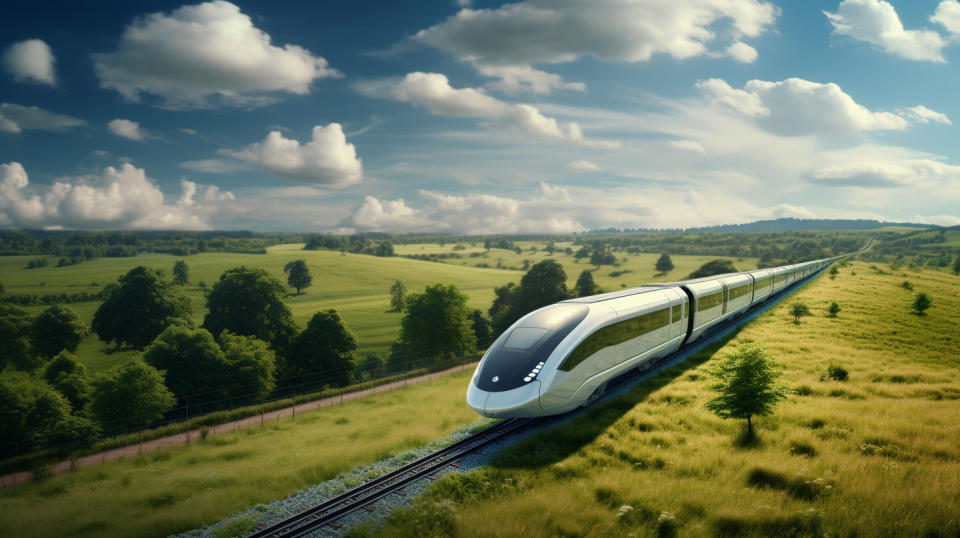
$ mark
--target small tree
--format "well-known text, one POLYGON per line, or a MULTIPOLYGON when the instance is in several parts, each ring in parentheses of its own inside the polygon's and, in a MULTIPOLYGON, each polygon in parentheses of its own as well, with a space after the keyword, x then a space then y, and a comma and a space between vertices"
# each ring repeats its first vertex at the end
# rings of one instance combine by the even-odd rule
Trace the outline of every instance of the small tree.
POLYGON ((40 366, 41 362, 32 348, 30 339, 33 323, 33 319, 23 308, 7 303, 0 303, 0 372, 9 364, 15 369, 27 371, 32 370, 40 366))
POLYGON ((830 306, 828 308, 828 316, 831 317, 835 318, 840 311, 841 309, 837 302, 832 302, 830 306))
POLYGON ((188 283, 189 274, 189 270, 188 266, 184 260, 179 260, 175 262, 173 269, 173 282, 177 285, 184 285, 188 283))
POLYGON ((573 291, 577 297, 583 297, 593 295, 597 293, 597 288, 591 271, 587 270, 583 270, 579 276, 573 291))
POLYGON ((73 310, 59 305, 55 305, 48 308, 39 314, 35 320, 32 328, 31 341, 34 350, 48 358, 52 357, 63 350, 74 352, 77 348, 80 342, 88 333, 85 325, 73 310))
POLYGON ((470 316, 473 332, 475 333, 478 346, 483 347, 490 344, 491 326, 490 321, 486 318, 481 310, 476 309, 471 312, 470 316))
POLYGON ((958 254, 953 263, 952 267, 952 271, 954 275, 960 275, 960 254, 958 254))
POLYGON ((224 381, 224 393, 234 399, 234 403, 245 402, 262 402, 275 387, 274 373, 276 368, 275 355, 267 343, 253 336, 235 335, 225 330, 219 338, 226 365, 226 373, 224 381))
POLYGON ((91 408, 95 416, 103 422, 111 423, 111 430, 120 430, 127 426, 144 426, 159 419, 176 404, 176 397, 164 386, 164 374, 138 358, 127 362, 106 374, 100 374, 94 381, 94 388, 91 408))
POLYGON ((915 311, 917 315, 924 315, 924 311, 929 308, 932 304, 932 300, 929 295, 924 292, 920 292, 915 295, 912 305, 913 310, 915 311))
POLYGON ((717 259, 703 264, 700 268, 689 275, 688 278, 693 279, 711 276, 719 274, 732 273, 737 271, 731 260, 717 259))
POLYGON ((172 295, 157 273, 143 266, 138 266, 119 279, 119 286, 115 286, 93 316, 92 330, 105 342, 116 341, 118 345, 125 343, 137 349, 142 349, 149 344, 176 318, 191 318, 190 298, 172 295))
POLYGON ((797 302, 799 303, 794 303, 791 307, 790 313, 794 318, 794 324, 800 324, 800 318, 803 316, 811 315, 810 311, 806 304, 797 302))
POLYGON ((287 359, 287 376, 305 376, 299 381, 301 385, 323 385, 344 386, 349 384, 354 368, 352 353, 358 346, 355 336, 335 309, 316 312, 305 328, 295 340, 293 351, 287 359))
POLYGON ((833 267, 832 265, 829 274, 831 279, 835 279, 839 272, 839 271, 835 264, 833 267))
POLYGON ((312 278, 305 260, 300 259, 289 262, 284 266, 284 271, 288 273, 288 285, 296 289, 298 296, 301 292, 301 290, 310 286, 312 282, 312 278))
POLYGON ((177 398, 194 395, 204 394, 204 396, 190 397, 191 403, 207 400, 215 400, 221 397, 219 393, 223 386, 228 371, 225 356, 209 331, 202 329, 191 329, 180 326, 170 326, 144 351, 143 358, 147 364, 165 373, 165 384, 177 398))
POLYGON ((470 317, 471 311, 467 305, 468 298, 456 285, 440 283, 426 286, 424 293, 414 293, 410 295, 406 314, 402 321, 402 327, 399 340, 405 352, 421 354, 422 358, 438 355, 443 352, 468 353, 475 351, 477 346, 477 340, 470 317))
POLYGON ((407 288, 403 282, 399 280, 395 280, 394 284, 390 287, 390 312, 402 312, 406 307, 406 302, 407 288))
POLYGON ((665 274, 673 270, 675 266, 674 265, 670 257, 667 253, 663 253, 656 262, 655 267, 656 271, 665 274))
POLYGON ((747 419, 747 438, 754 438, 752 416, 766 416, 772 414, 775 405, 787 396, 787 389, 777 382, 781 374, 775 370, 773 361, 760 345, 751 343, 742 345, 733 353, 727 355, 707 371, 719 380, 711 387, 721 395, 707 402, 704 406, 722 418, 747 419))

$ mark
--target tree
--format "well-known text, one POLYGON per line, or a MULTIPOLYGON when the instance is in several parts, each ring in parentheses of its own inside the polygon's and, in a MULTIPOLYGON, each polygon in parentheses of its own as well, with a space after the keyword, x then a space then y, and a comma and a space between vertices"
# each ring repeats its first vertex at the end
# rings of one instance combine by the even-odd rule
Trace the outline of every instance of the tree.
POLYGON ((655 268, 657 272, 665 274, 673 270, 675 267, 670 257, 667 253, 663 253, 658 259, 655 265, 655 268))
POLYGON ((760 345, 751 343, 742 345, 733 353, 727 355, 707 371, 718 380, 711 388, 721 394, 707 403, 705 407, 723 418, 747 419, 747 437, 752 439, 754 435, 752 423, 752 416, 766 416, 772 414, 775 405, 787 397, 787 389, 776 382, 781 374, 774 369, 774 362, 760 345))
POLYGON ((470 314, 471 323, 474 334, 475 334, 478 346, 482 348, 488 346, 491 342, 491 326, 489 320, 484 316, 482 311, 478 309, 474 309, 470 314))
POLYGON ((185 297, 172 295, 166 286, 155 272, 143 266, 138 266, 119 279, 119 286, 111 289, 108 296, 95 313, 92 325, 93 330, 103 341, 127 344, 137 349, 143 349, 159 335, 176 318, 190 319, 192 312, 189 299, 185 297))
POLYGON ((354 335, 334 309, 316 312, 305 328, 297 337, 291 354, 287 359, 287 375, 303 377, 298 381, 303 385, 325 385, 344 386, 349 384, 354 367, 351 354, 358 346, 354 335))
POLYGON ((88 419, 72 415, 70 404, 67 399, 42 380, 19 371, 0 376, 0 439, 5 440, 0 446, 0 456, 10 456, 30 450, 67 444, 74 446, 90 444, 98 435, 98 430, 88 419))
POLYGON ((490 310, 492 324, 495 334, 500 334, 516 321, 528 313, 544 306, 566 299, 568 295, 566 285, 566 275, 562 267, 556 260, 548 259, 533 265, 523 277, 519 286, 515 287, 511 285, 494 290, 498 296, 490 310))
POLYGON ((70 403, 74 413, 82 412, 91 398, 92 388, 91 380, 87 375, 85 366, 79 361, 77 357, 65 349, 54 357, 44 370, 43 375, 47 382, 65 397, 70 403))
MULTIPOLYGON (((958 254, 953 263, 952 267, 952 271, 954 275, 960 275, 960 254, 958 254)), ((1 291, 0 291, 1 294, 3 292, 1 291)))
POLYGON ((831 317, 837 317, 837 315, 840 311, 841 309, 838 303, 836 302, 832 302, 830 306, 828 308, 828 316, 831 317))
POLYGON ((573 294, 578 297, 583 297, 593 295, 598 293, 591 271, 587 270, 583 270, 579 276, 574 288, 573 294))
POLYGON ((915 311, 917 315, 924 315, 926 310, 932 305, 932 300, 928 294, 924 292, 920 292, 915 295, 912 305, 913 310, 915 311))
POLYGON ((203 327, 216 336, 226 329, 238 335, 254 336, 269 343, 278 354, 283 356, 297 332, 297 328, 289 309, 283 301, 286 291, 282 283, 264 270, 257 268, 237 267, 224 272, 212 287, 207 299, 208 314, 204 318, 203 327))
POLYGON ((87 328, 74 311, 61 305, 55 305, 46 309, 37 316, 32 327, 31 342, 34 350, 48 359, 63 350, 74 352, 82 339, 88 334, 87 328))
POLYGON ((790 310, 790 314, 794 317, 794 324, 800 324, 800 318, 803 316, 811 315, 811 312, 806 304, 797 302, 792 305, 790 310))
POLYGON ((179 260, 175 262, 173 269, 173 283, 179 285, 184 285, 188 283, 189 275, 189 268, 184 260, 179 260))
POLYGON ((164 374, 140 359, 133 359, 104 374, 98 375, 94 380, 94 387, 91 405, 92 412, 99 420, 110 424, 111 431, 120 431, 127 427, 142 427, 158 420, 176 404, 176 399, 164 384, 164 374))
POLYGON ((424 293, 413 293, 408 297, 407 312, 403 319, 399 342, 406 353, 422 354, 424 356, 435 356, 442 352, 467 353, 475 351, 477 346, 477 339, 472 327, 470 316, 471 311, 467 305, 468 298, 456 285, 437 283, 426 287, 424 293))
POLYGON ((181 401, 187 396, 191 396, 190 401, 196 403, 218 399, 228 370, 224 354, 211 334, 206 329, 195 329, 173 326, 166 329, 144 352, 143 359, 149 365, 165 373, 165 385, 181 401))
POLYGON ((252 402, 261 402, 272 392, 275 386, 274 374, 276 369, 275 354, 266 342, 255 337, 235 335, 225 330, 220 336, 220 343, 225 358, 226 374, 224 380, 224 389, 226 396, 234 398, 233 403, 252 402))
POLYGON ((831 280, 836 278, 836 277, 839 272, 838 268, 834 265, 835 266, 831 266, 829 273, 831 280))
POLYGON ((395 280, 394 284, 390 287, 390 312, 402 312, 406 306, 406 300, 407 288, 403 282, 399 280, 395 280))
POLYGON ((288 285, 296 289, 298 296, 301 292, 301 290, 310 286, 312 281, 312 278, 305 260, 300 259, 289 262, 284 266, 284 271, 288 273, 288 285))
POLYGON ((42 363, 32 348, 30 339, 34 319, 23 308, 6 303, 0 303, 0 372, 9 365, 18 370, 28 371, 36 368, 42 363))
POLYGON ((374 255, 382 257, 389 257, 394 256, 394 247, 391 241, 385 240, 378 244, 374 251, 374 255))
POLYGON ((590 256, 590 263, 598 268, 602 265, 612 265, 616 263, 616 257, 611 253, 606 253, 600 249, 594 249, 590 256))
POLYGON ((700 268, 689 275, 688 278, 692 279, 706 277, 721 274, 736 272, 737 270, 730 260, 717 259, 703 264, 700 268))
POLYGON ((384 364, 383 360, 375 354, 368 352, 360 362, 356 371, 366 379, 372 379, 377 377, 381 374, 384 364))

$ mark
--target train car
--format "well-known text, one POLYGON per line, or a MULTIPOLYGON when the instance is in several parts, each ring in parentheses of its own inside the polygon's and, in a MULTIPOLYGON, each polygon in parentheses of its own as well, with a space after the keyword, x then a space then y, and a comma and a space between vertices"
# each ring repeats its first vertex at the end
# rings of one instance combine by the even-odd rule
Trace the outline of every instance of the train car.
MULTIPOLYGON (((524 316, 504 332, 485 353, 472 378, 467 393, 467 404, 480 414, 494 418, 531 417, 563 413, 590 403, 605 391, 608 382, 632 369, 647 369, 660 359, 703 336, 707 330, 725 320, 745 312, 751 305, 768 299, 808 273, 799 265, 721 275, 671 284, 652 285, 565 301, 544 307, 524 316)), ((820 260, 823 268, 830 260, 820 260)))

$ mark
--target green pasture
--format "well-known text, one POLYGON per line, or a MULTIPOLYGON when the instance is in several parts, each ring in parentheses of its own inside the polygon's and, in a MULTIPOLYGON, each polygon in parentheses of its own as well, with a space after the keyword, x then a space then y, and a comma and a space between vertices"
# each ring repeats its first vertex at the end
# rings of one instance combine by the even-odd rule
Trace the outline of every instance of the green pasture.
MULTIPOLYGON (((384 356, 399 333, 402 314, 389 313, 389 288, 396 279, 403 281, 410 291, 423 290, 426 285, 439 282, 455 283, 470 297, 470 306, 486 312, 494 298, 493 289, 511 281, 519 283, 524 259, 536 263, 546 258, 545 243, 521 242, 525 250, 536 245, 541 251, 518 255, 512 251, 493 249, 486 256, 439 263, 395 257, 380 257, 323 250, 306 252, 299 243, 271 246, 266 254, 205 253, 185 257, 164 254, 150 254, 127 258, 99 258, 66 267, 56 267, 57 258, 49 257, 47 267, 26 269, 27 264, 37 256, 0 256, 0 280, 11 294, 95 293, 137 265, 163 269, 170 279, 175 261, 184 259, 190 268, 190 283, 174 290, 191 298, 195 323, 201 324, 206 311, 204 294, 226 269, 242 265, 264 268, 285 283, 284 264, 296 259, 305 259, 313 276, 313 285, 297 296, 291 289, 287 302, 298 324, 303 327, 313 314, 322 309, 335 308, 356 335, 359 343, 358 356, 372 352, 384 356), (475 267, 476 263, 489 263, 491 268, 475 267), (516 269, 495 268, 499 260, 502 266, 516 269)), ((675 270, 666 275, 655 275, 654 264, 658 255, 642 254, 617 257, 621 267, 603 266, 593 273, 598 285, 608 291, 650 282, 682 279, 705 262, 717 258, 706 256, 674 256, 675 270), (618 276, 610 276, 616 271, 626 271, 618 276)), ((102 371, 135 355, 131 350, 115 351, 91 334, 81 342, 77 354, 92 372, 102 371)), ((563 265, 568 276, 568 286, 572 288, 582 269, 596 269, 583 260, 576 264, 573 256, 560 254, 570 244, 558 243, 559 250, 553 257, 563 265)), ((453 252, 454 244, 397 245, 398 254, 453 252)), ((91 321, 100 302, 82 302, 68 304, 87 324, 91 321)), ((738 269, 755 268, 755 259, 733 260, 738 269)), ((32 306, 28 309, 38 313, 46 306, 32 306)), ((479 252, 485 250, 481 247, 456 252, 479 252)))
POLYGON ((76 470, 19 486, 0 489, 0 537, 90 536, 94 537, 165 536, 215 523, 236 512, 286 496, 355 468, 427 444, 478 421, 479 417, 465 405, 464 392, 472 371, 464 371, 436 380, 321 409, 231 433, 219 434, 191 444, 159 450, 76 470))
POLYGON ((960 531, 960 366, 958 320, 960 313, 960 278, 937 271, 903 272, 854 262, 832 279, 824 274, 724 341, 579 418, 504 450, 488 468, 441 479, 411 508, 395 512, 387 528, 354 528, 353 535, 406 536, 432 529, 436 536, 956 536, 960 531), (710 360, 750 341, 761 343, 783 369, 783 380, 794 392, 770 417, 759 420, 759 443, 744 442, 742 421, 722 420, 703 407, 715 394, 705 367, 710 360), (934 304, 923 317, 911 313, 910 303, 918 290, 930 294, 934 304), (795 325, 788 309, 799 300, 814 313, 795 325), (849 380, 836 381, 824 376, 832 363, 849 370, 849 380), (827 317, 827 307, 835 300, 842 308, 836 318, 827 317), (900 286, 906 279, 913 284, 914 292, 900 286))

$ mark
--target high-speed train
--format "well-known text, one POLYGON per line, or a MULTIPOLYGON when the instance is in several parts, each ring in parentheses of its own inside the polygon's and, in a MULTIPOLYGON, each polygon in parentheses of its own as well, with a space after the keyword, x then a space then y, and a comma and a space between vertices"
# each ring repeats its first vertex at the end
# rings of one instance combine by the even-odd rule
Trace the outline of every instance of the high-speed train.
POLYGON ((836 258, 831 258, 786 266, 720 275, 669 284, 651 284, 630 289, 562 301, 531 312, 512 325, 490 346, 477 367, 466 394, 467 404, 477 412, 491 418, 533 417, 563 413, 590 403, 605 392, 607 382, 633 369, 647 370, 658 360, 695 341, 714 325, 743 313, 756 303, 764 301, 827 266, 836 258))

